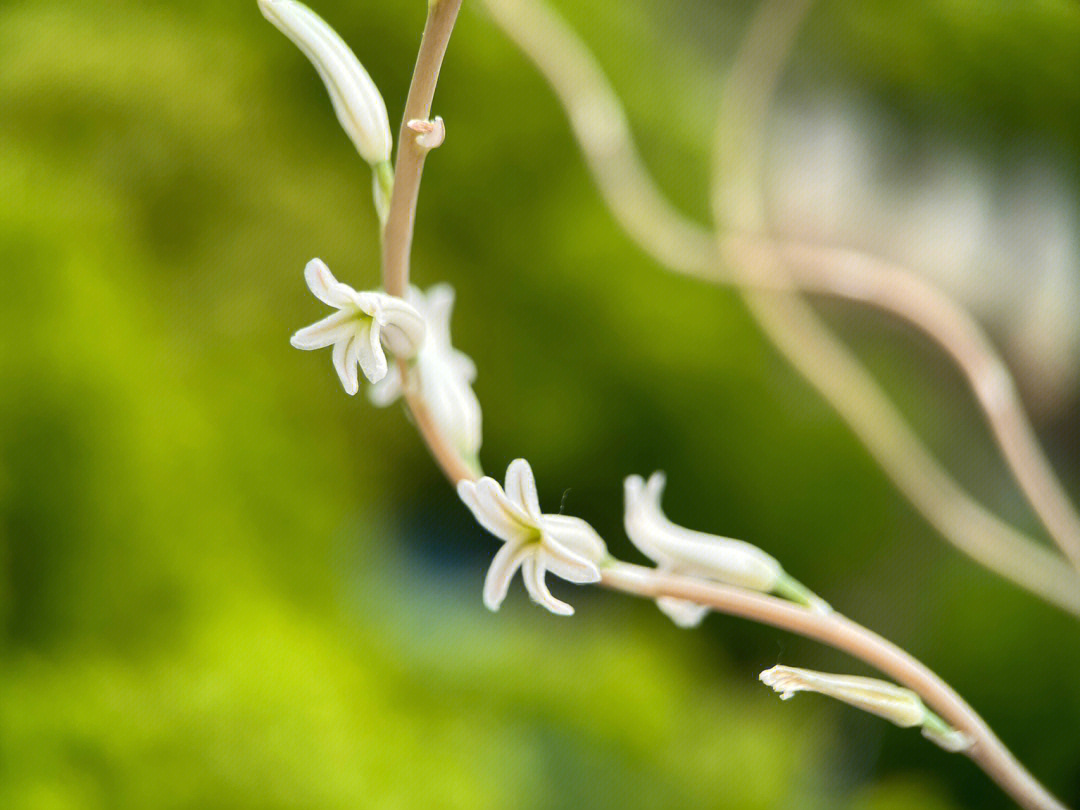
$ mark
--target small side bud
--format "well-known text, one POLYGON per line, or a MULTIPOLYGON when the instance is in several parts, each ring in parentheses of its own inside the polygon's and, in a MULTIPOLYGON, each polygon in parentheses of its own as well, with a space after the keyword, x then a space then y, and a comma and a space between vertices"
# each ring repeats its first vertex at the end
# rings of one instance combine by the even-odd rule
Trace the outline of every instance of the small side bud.
POLYGON ((439 115, 432 120, 411 119, 407 124, 408 128, 418 133, 415 139, 417 144, 424 149, 430 150, 438 147, 445 141, 445 125, 443 120, 439 115))

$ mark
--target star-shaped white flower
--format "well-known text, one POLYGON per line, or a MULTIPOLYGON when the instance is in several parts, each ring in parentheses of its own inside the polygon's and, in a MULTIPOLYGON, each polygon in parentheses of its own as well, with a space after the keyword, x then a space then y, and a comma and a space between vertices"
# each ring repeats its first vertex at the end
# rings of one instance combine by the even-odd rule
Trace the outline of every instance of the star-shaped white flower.
POLYGON ((305 279, 313 294, 320 300, 339 310, 320 321, 296 332, 291 339, 291 344, 298 349, 313 350, 333 345, 333 363, 346 392, 351 395, 357 394, 359 385, 357 366, 369 381, 375 383, 387 376, 388 364, 383 344, 399 357, 406 359, 412 358, 423 344, 425 333, 424 319, 415 308, 402 299, 379 292, 358 292, 349 286, 336 280, 324 262, 314 258, 305 268, 305 279))
POLYGON ((547 570, 573 583, 592 583, 600 580, 599 564, 606 556, 606 546, 590 524, 576 517, 541 513, 533 474, 527 461, 518 458, 508 466, 505 491, 493 478, 484 477, 475 482, 463 481, 458 484, 458 494, 482 526, 505 543, 496 555, 486 577, 483 595, 485 606, 496 611, 503 601, 514 573, 521 566, 525 586, 532 598, 551 612, 561 615, 573 615, 573 608, 552 596, 545 583, 547 570))
MULTIPOLYGON (((767 593, 772 592, 821 612, 829 612, 829 606, 784 572, 779 562, 761 549, 747 542, 686 529, 669 521, 660 507, 666 477, 658 471, 646 482, 639 476, 629 476, 625 482, 625 529, 632 542, 657 564, 659 571, 690 576, 767 593)), ((708 608, 689 601, 665 597, 657 599, 658 606, 680 627, 696 626, 708 612, 708 608)))
MULTIPOLYGON (((450 321, 454 300, 454 290, 449 284, 433 285, 426 293, 411 285, 405 299, 420 312, 426 323, 426 338, 407 377, 407 385, 413 386, 423 399, 440 429, 466 457, 473 458, 478 453, 482 439, 482 414, 480 404, 471 386, 477 375, 476 366, 468 356, 453 347, 450 332, 450 321)), ((382 380, 368 389, 369 398, 377 407, 389 406, 402 395, 404 388, 399 369, 395 365, 382 380)))

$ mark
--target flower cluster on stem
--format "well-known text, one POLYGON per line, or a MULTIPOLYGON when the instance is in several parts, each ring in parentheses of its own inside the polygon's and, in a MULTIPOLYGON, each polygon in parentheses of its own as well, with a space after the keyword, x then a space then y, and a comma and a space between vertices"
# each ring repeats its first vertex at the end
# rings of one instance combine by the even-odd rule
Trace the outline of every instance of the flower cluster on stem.
POLYGON ((318 16, 294 0, 258 0, 263 13, 302 48, 326 84, 337 115, 360 153, 375 169, 376 206, 384 226, 383 276, 388 292, 359 292, 336 280, 320 259, 309 263, 304 274, 314 295, 338 311, 293 335, 292 343, 303 350, 333 346, 333 363, 347 393, 357 393, 360 371, 375 385, 370 395, 377 404, 388 404, 403 395, 434 455, 457 486, 459 496, 483 527, 504 542, 487 571, 483 601, 492 611, 499 608, 519 567, 531 598, 555 614, 570 615, 574 609, 552 595, 545 580, 548 572, 576 584, 599 583, 624 592, 654 598, 679 624, 695 624, 711 609, 746 617, 811 637, 857 656, 912 689, 877 680, 778 667, 761 675, 786 698, 798 691, 818 691, 908 727, 915 726, 948 750, 964 751, 1025 807, 1060 810, 1061 806, 1012 756, 974 711, 936 675, 899 648, 842 616, 785 573, 777 560, 749 543, 685 529, 668 521, 660 506, 664 476, 627 478, 625 526, 630 539, 658 565, 653 569, 614 561, 596 531, 581 518, 541 512, 533 471, 523 458, 509 464, 504 485, 479 473, 480 409, 471 388, 476 366, 449 342, 449 320, 454 292, 444 284, 423 292, 407 286, 412 232, 424 156, 443 142, 445 129, 441 119, 427 120, 439 70, 461 0, 429 0, 429 14, 406 107, 396 170, 390 164, 391 142, 383 99, 352 52, 318 16), (399 360, 392 372, 384 350, 390 350, 399 360))

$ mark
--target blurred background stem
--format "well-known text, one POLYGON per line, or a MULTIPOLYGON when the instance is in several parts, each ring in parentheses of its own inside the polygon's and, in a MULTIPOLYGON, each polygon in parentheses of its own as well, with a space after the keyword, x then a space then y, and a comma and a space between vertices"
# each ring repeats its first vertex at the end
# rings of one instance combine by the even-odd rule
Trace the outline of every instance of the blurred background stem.
MULTIPOLYGON (((483 0, 495 21, 543 73, 565 110, 602 196, 625 231, 663 266, 686 275, 739 286, 746 304, 776 347, 840 415, 901 492, 950 543, 987 568, 1074 615, 1080 615, 1080 577, 1062 558, 997 516, 966 492, 927 448, 874 378, 807 305, 790 295, 773 296, 767 291, 798 289, 865 300, 913 322, 942 344, 965 372, 1014 473, 1039 516, 1064 549, 1076 549, 1075 512, 1043 454, 1007 370, 973 320, 930 285, 905 270, 861 253, 772 237, 738 219, 727 221, 719 244, 708 230, 682 215, 659 190, 637 152, 622 105, 592 54, 565 22, 541 0, 483 0), (791 274, 769 259, 774 250, 797 271, 791 274)), ((754 18, 758 33, 749 35, 732 74, 747 77, 759 88, 770 67, 751 45, 785 35, 794 36, 809 3, 791 3, 773 26, 774 9, 754 18)), ((724 143, 724 152, 736 166, 726 166, 724 199, 740 197, 734 172, 747 172, 762 142, 724 143)), ((729 83, 722 123, 724 139, 734 137, 734 122, 751 115, 764 115, 768 108, 758 109, 764 94, 732 102, 730 93, 738 87, 729 83)))

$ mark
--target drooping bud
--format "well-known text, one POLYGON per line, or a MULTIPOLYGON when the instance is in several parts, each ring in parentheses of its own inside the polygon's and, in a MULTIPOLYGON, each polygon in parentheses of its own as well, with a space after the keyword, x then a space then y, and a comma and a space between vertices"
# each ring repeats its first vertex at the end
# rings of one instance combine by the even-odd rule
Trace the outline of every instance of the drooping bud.
MULTIPOLYGON (((825 602, 784 572, 779 562, 761 549, 744 541, 691 530, 668 521, 660 505, 666 478, 658 471, 646 481, 639 476, 629 476, 625 482, 625 529, 633 544, 657 564, 658 570, 695 577, 766 593, 774 593, 822 613, 832 610, 825 602)), ((658 606, 680 626, 690 627, 699 623, 708 612, 708 608, 685 600, 663 597, 657 600, 658 606)))
POLYGON ((295 0, 259 0, 259 6, 264 16, 296 44, 315 67, 327 88, 338 119, 364 160, 374 167, 388 162, 391 156, 392 138, 385 103, 372 79, 354 54, 336 32, 313 11, 295 0))
POLYGON ((860 709, 874 714, 903 728, 921 727, 923 735, 951 753, 964 750, 972 744, 967 736, 950 726, 937 715, 928 709, 918 695, 910 690, 882 680, 864 677, 825 673, 785 666, 776 666, 759 674, 760 680, 777 692, 782 700, 788 700, 798 691, 815 692, 832 697, 860 709))

